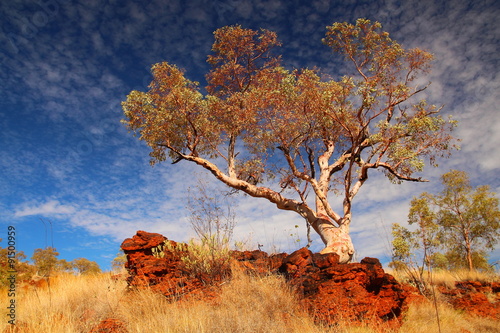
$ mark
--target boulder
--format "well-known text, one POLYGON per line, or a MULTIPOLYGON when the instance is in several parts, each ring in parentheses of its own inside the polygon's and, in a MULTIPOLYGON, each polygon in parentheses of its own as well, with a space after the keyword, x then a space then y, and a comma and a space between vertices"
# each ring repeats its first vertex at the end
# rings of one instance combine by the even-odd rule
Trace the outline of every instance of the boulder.
POLYGON ((127 257, 127 261, 125 267, 129 274, 127 281, 129 288, 138 288, 145 287, 150 288, 154 291, 159 292, 169 298, 177 299, 189 294, 196 290, 205 287, 200 278, 194 276, 187 271, 184 264, 181 259, 187 247, 172 241, 168 241, 166 237, 156 233, 150 233, 143 231, 139 231, 132 238, 128 238, 122 243, 121 247, 127 257), (158 257, 153 255, 153 249, 163 245, 166 241, 170 243, 170 248, 175 248, 178 250, 174 251, 163 249, 163 257, 158 257))
POLYGON ((313 253, 304 247, 285 258, 279 270, 298 291, 303 305, 311 312, 318 321, 329 323, 344 322, 374 326, 383 324, 396 327, 399 325, 402 312, 405 306, 406 293, 402 286, 390 275, 384 272, 378 259, 372 258, 365 258, 360 263, 344 264, 338 264, 338 255, 313 253))
POLYGON ((269 255, 265 252, 257 250, 253 251, 233 251, 231 255, 234 260, 233 264, 235 265, 240 269, 250 274, 254 274, 263 275, 268 274, 271 272, 277 272, 287 254, 284 253, 272 255, 269 255))

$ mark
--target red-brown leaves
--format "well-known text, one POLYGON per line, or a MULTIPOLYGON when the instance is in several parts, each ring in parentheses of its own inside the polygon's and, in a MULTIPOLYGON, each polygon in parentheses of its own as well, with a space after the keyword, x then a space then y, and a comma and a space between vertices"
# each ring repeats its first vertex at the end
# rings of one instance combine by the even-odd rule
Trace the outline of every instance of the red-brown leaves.
POLYGON ((221 97, 226 97, 231 94, 237 92, 243 92, 249 89, 253 83, 255 75, 262 69, 277 65, 279 58, 273 57, 270 52, 273 48, 280 45, 277 39, 276 33, 263 29, 259 32, 248 29, 244 29, 240 26, 230 26, 219 29, 214 33, 215 39, 212 49, 214 54, 209 56, 207 61, 213 66, 213 70, 207 75, 207 79, 208 85, 207 89, 209 93, 221 97))

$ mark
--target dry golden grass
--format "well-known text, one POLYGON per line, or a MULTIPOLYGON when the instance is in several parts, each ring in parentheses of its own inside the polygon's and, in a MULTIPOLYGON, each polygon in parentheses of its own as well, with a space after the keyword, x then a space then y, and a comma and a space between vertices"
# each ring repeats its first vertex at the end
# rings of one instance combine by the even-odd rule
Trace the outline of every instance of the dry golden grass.
MULTIPOLYGON (((455 288, 455 281, 468 281, 491 282, 500 282, 500 276, 496 272, 492 272, 470 271, 466 269, 461 270, 450 271, 442 270, 435 270, 431 272, 425 271, 423 277, 426 283, 438 286, 445 286, 449 288, 455 288)), ((409 277, 407 272, 399 271, 391 271, 387 270, 387 272, 395 277, 399 281, 405 282, 411 280, 409 277)))
POLYGON ((403 324, 399 331, 402 333, 419 333, 423 332, 430 333, 438 332, 445 333, 496 333, 500 332, 500 322, 490 319, 475 317, 467 315, 460 311, 455 310, 446 304, 438 304, 438 311, 440 325, 438 326, 436 310, 431 302, 417 304, 412 304, 405 316, 403 324))
MULTIPOLYGON (((16 323, 20 326, 27 324, 30 330, 24 328, 22 332, 87 332, 104 317, 111 316, 123 297, 123 291, 126 282, 116 282, 112 281, 109 274, 102 274, 90 276, 76 276, 69 274, 64 274, 51 279, 49 285, 42 288, 30 288, 26 289, 21 286, 17 289, 16 302, 16 323)), ((6 293, 2 293, 1 303, 6 305, 8 301, 6 293)), ((6 311, 2 311, 2 318, 6 318, 6 311)))
MULTIPOLYGON (((125 291, 126 285, 124 281, 113 281, 108 273, 94 276, 78 276, 66 275, 55 278, 50 284, 50 288, 34 289, 24 291, 20 289, 16 299, 17 323, 26 325, 20 332, 70 333, 74 332, 83 333, 88 332, 105 318, 115 318, 122 321, 129 333, 142 332, 280 332, 339 332, 369 333, 374 331, 369 328, 355 328, 344 325, 329 328, 315 324, 312 318, 302 311, 298 305, 297 299, 281 277, 271 275, 264 277, 251 277, 235 271, 233 280, 223 285, 221 297, 216 304, 193 300, 173 303, 168 302, 165 298, 148 290, 136 291, 125 291)), ((442 332, 500 332, 500 324, 496 321, 470 317, 441 304, 438 309, 440 315, 442 332)), ((435 309, 430 302, 410 306, 400 332, 404 333, 423 332, 438 332, 435 309)), ((0 304, 8 304, 7 292, 1 291, 0 304)), ((0 333, 9 325, 4 319, 0 324, 0 333)), ((1 317, 6 319, 6 309, 2 305, 1 317)))

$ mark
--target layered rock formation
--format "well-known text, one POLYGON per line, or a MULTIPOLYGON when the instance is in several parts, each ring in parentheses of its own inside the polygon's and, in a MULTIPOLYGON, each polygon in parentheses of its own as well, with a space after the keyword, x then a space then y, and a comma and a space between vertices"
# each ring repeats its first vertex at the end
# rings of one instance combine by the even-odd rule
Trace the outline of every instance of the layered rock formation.
MULTIPOLYGON (((283 274, 298 293, 301 303, 319 321, 334 325, 337 321, 378 325, 380 323, 399 325, 406 294, 398 282, 390 275, 385 273, 377 259, 365 258, 360 263, 348 264, 339 264, 337 254, 314 254, 304 247, 290 255, 283 254, 271 255, 261 251, 232 252, 233 265, 253 274, 265 274, 274 273, 283 274)), ((216 297, 218 281, 229 277, 230 271, 221 272, 220 276, 213 276, 215 282, 209 285, 202 276, 193 275, 186 267, 181 259, 189 250, 187 245, 169 241, 162 235, 138 231, 136 235, 123 241, 122 248, 127 256, 126 267, 129 273, 128 282, 129 287, 148 287, 172 299, 181 299, 185 297, 216 297), (166 242, 171 245, 164 249, 160 257, 153 255, 156 249, 166 242)))

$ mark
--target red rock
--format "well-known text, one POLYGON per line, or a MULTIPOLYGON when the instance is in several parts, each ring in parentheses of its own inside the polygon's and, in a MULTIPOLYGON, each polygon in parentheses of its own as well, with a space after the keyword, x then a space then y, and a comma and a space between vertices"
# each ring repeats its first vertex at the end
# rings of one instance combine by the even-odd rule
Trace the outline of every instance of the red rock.
POLYGON ((482 317, 488 317, 496 319, 500 319, 500 304, 498 301, 494 303, 490 302, 485 294, 477 292, 472 292, 457 298, 450 301, 453 307, 457 309, 464 310, 469 313, 475 315, 482 317))
POLYGON ((235 263, 239 268, 245 272, 255 274, 259 274, 263 275, 276 271, 282 265, 283 258, 287 256, 285 253, 277 254, 269 256, 268 254, 262 251, 257 250, 255 251, 245 251, 241 252, 237 251, 233 251, 231 255, 234 260, 235 258, 235 263))
POLYGON ((108 318, 100 322, 97 326, 92 329, 89 333, 128 333, 124 323, 121 321, 117 319, 112 318, 108 318))
POLYGON ((285 259, 280 270, 297 289, 301 295, 302 303, 315 317, 319 321, 331 324, 341 321, 352 323, 379 325, 383 324, 395 327, 399 326, 399 319, 403 310, 406 293, 400 284, 390 275, 384 272, 378 260, 373 258, 366 258, 357 264, 338 264, 338 257, 334 256, 327 258, 312 254, 306 249, 300 249, 285 259))
POLYGON ((125 267, 129 274, 127 281, 129 288, 150 288, 154 291, 161 293, 169 298, 175 299, 179 299, 191 293, 200 288, 204 288, 206 284, 202 280, 203 276, 196 276, 186 270, 185 265, 181 259, 183 255, 186 255, 187 245, 170 241, 170 248, 176 248, 175 252, 167 248, 163 249, 163 257, 158 258, 153 255, 153 248, 163 244, 168 239, 160 234, 149 233, 142 231, 138 231, 136 235, 131 238, 125 240, 122 244, 122 248, 127 257, 127 261, 125 267))
POLYGON ((313 260, 315 264, 318 268, 325 268, 339 263, 339 255, 334 253, 325 253, 327 254, 314 253, 313 256, 313 260))
POLYGON ((456 309, 465 311, 473 315, 492 318, 496 319, 500 319, 500 295, 494 291, 498 289, 498 283, 494 283, 474 281, 461 281, 455 283, 455 289, 449 289, 441 285, 439 288, 440 293, 444 295, 449 303, 456 309))
POLYGON ((130 252, 133 251, 151 249, 160 245, 166 240, 166 237, 156 233, 150 233, 143 231, 137 231, 137 234, 131 238, 125 239, 121 246, 122 250, 130 252))

